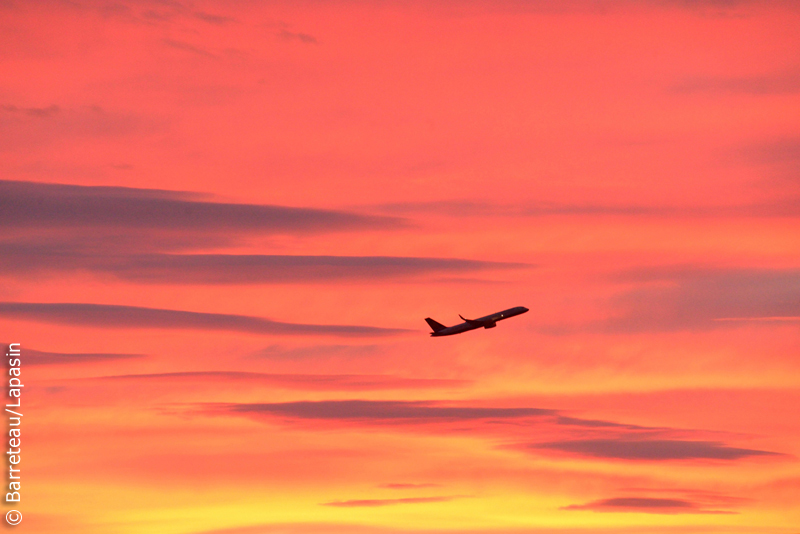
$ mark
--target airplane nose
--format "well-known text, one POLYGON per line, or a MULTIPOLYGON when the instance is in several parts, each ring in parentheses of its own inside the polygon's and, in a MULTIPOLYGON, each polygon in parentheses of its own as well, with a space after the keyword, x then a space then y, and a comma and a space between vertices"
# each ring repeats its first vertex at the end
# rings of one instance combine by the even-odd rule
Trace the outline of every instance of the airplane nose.
POLYGON ((522 311, 522 313, 528 312, 529 310, 529 309, 525 307, 521 307, 522 311))

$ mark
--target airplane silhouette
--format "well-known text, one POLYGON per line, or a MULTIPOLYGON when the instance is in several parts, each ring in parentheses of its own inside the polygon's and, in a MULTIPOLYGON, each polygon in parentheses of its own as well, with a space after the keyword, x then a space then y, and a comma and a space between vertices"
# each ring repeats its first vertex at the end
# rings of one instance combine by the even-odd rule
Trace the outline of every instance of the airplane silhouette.
POLYGON ((490 329, 495 327, 497 321, 513 317, 528 312, 528 308, 520 306, 512 308, 483 317, 473 320, 467 319, 460 315, 458 316, 466 322, 451 327, 447 327, 430 318, 426 318, 425 320, 433 331, 430 335, 434 337, 453 335, 480 328, 490 329))

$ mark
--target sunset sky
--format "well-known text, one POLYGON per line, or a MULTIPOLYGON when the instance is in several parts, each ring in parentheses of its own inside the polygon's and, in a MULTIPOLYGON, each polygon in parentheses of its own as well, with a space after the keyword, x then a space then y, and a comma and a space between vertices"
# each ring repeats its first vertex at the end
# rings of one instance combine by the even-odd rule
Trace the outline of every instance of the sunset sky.
POLYGON ((22 344, 22 501, 14 507, 23 514, 18 532, 76 534, 799 534, 800 525, 800 5, 792 1, 703 0, 255 1, 0 1, 0 342, 22 344), (457 336, 431 339, 424 317, 449 325, 516 306, 529 307, 528 314, 457 336))

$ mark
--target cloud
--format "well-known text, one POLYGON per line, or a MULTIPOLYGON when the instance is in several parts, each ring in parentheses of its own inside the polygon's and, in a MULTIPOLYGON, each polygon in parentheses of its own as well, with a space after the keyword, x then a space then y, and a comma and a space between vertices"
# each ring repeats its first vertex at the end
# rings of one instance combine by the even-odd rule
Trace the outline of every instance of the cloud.
MULTIPOLYGON (((731 446, 721 441, 703 440, 708 432, 631 425, 563 417, 558 410, 521 407, 493 407, 460 404, 454 405, 438 401, 348 400, 302 401, 276 403, 211 403, 198 405, 199 412, 212 416, 226 416, 237 415, 259 420, 263 419, 291 424, 307 421, 360 425, 398 425, 404 432, 410 429, 422 432, 467 434, 493 440, 497 447, 542 455, 560 457, 564 455, 609 461, 626 461, 649 462, 705 460, 732 462, 745 459, 786 457, 782 453, 731 446), (537 435, 539 442, 530 442, 530 435, 537 435)), ((716 499, 708 500, 710 505, 717 505, 723 501, 716 499)), ((400 485, 396 489, 411 487, 400 485)))
POLYGON ((386 213, 394 214, 433 213, 440 215, 454 217, 478 216, 499 217, 586 216, 610 216, 668 218, 780 217, 800 217, 800 198, 777 198, 766 202, 731 205, 666 205, 566 203, 542 203, 507 205, 501 205, 470 201, 448 201, 414 202, 382 204, 371 208, 386 213))
POLYGON ((441 484, 429 483, 387 483, 379 486, 380 488, 391 489, 403 490, 410 489, 416 489, 436 487, 441 487, 441 484))
POLYGON ((204 49, 188 43, 181 41, 166 38, 161 41, 166 45, 171 48, 188 52, 192 54, 204 57, 215 58, 216 55, 204 49))
POLYGON ((230 17, 213 14, 200 11, 195 11, 192 15, 196 18, 215 25, 224 25, 235 21, 236 20, 230 17))
POLYGON ((225 404, 215 407, 225 412, 242 415, 284 417, 299 419, 330 420, 339 420, 344 421, 353 420, 383 422, 401 422, 408 421, 418 423, 450 421, 468 421, 499 418, 516 418, 533 417, 553 414, 552 410, 532 408, 507 408, 444 406, 432 402, 420 401, 381 401, 359 400, 337 400, 335 401, 308 401, 281 403, 225 404))
POLYGON ((123 359, 143 358, 145 354, 113 353, 63 353, 40 351, 26 348, 23 353, 25 365, 43 365, 66 364, 108 361, 113 361, 123 359))
POLYGON ((765 456, 779 456, 779 453, 750 449, 731 447, 719 442, 670 439, 632 439, 624 437, 608 439, 581 439, 529 444, 530 449, 559 451, 565 453, 588 457, 610 459, 655 461, 704 459, 721 460, 738 460, 743 458, 765 456))
MULTIPOLYGON (((110 138, 128 136, 135 133, 150 133, 158 131, 164 127, 164 123, 156 119, 134 114, 129 111, 119 112, 108 112, 96 106, 83 106, 72 108, 63 108, 55 103, 46 107, 20 107, 13 105, 4 105, 0 114, 0 152, 12 153, 24 150, 28 152, 49 148, 54 142, 67 139, 73 142, 78 138, 101 138, 106 140, 110 138)), ((41 168, 42 162, 34 163, 32 168, 41 168)))
POLYGON ((320 232, 355 229, 383 229, 401 226, 401 220, 377 216, 368 216, 339 211, 266 205, 222 203, 197 200, 198 195, 193 193, 119 187, 87 186, 10 181, 0 181, 0 225, 6 228, 29 229, 101 228, 106 229, 157 229, 190 232, 209 232, 252 231, 277 233, 320 232))
POLYGON ((7 240, 0 239, 0 273, 17 274, 23 275, 27 272, 39 273, 79 270, 99 270, 106 265, 111 265, 128 257, 151 254, 164 251, 180 252, 203 247, 222 247, 234 245, 234 238, 230 235, 183 232, 130 230, 110 231, 87 229, 64 234, 55 229, 39 232, 34 229, 24 229, 14 233, 14 237, 7 240))
POLYGON ((238 332, 266 335, 328 335, 348 337, 363 337, 392 335, 407 332, 406 330, 353 325, 324 325, 288 323, 250 316, 198 312, 128 306, 78 303, 46 303, 0 302, 0 315, 10 319, 39 321, 39 322, 107 328, 145 328, 168 329, 207 330, 238 332))
POLYGON ((773 0, 769 2, 763 2, 763 0, 650 0, 658 7, 671 7, 690 10, 704 17, 734 17, 738 18, 750 16, 754 13, 753 8, 760 10, 765 8, 787 10, 797 10, 797 4, 792 0, 773 0))
POLYGON ((643 427, 636 425, 631 425, 599 420, 593 420, 583 419, 565 416, 560 416, 556 418, 556 423, 560 425, 574 426, 596 428, 618 428, 632 430, 652 430, 651 428, 643 427))
POLYGON ((293 32, 283 29, 278 35, 281 39, 289 41, 299 41, 306 44, 319 44, 318 40, 313 36, 305 33, 293 32))
POLYGON ((16 274, 30 276, 45 272, 86 271, 107 274, 125 280, 150 283, 193 284, 242 284, 308 282, 327 282, 333 280, 353 280, 357 281, 410 278, 437 273, 458 273, 497 269, 520 268, 522 264, 493 262, 448 258, 369 256, 236 255, 214 254, 128 254, 116 247, 110 250, 95 250, 98 243, 86 243, 81 240, 72 244, 62 241, 22 241, 0 243, 0 273, 16 274))
POLYGON ((178 17, 177 12, 174 11, 172 12, 161 10, 148 9, 141 12, 140 16, 146 23, 161 22, 169 22, 173 21, 178 17))
POLYGON ((672 88, 677 93, 695 93, 699 92, 722 93, 753 95, 768 95, 795 94, 800 92, 800 72, 789 72, 778 74, 738 77, 699 77, 686 80, 672 88))
MULTIPOLYGON (((483 527, 463 528, 429 528, 425 529, 366 525, 353 523, 315 523, 303 522, 301 523, 266 523, 241 527, 194 531, 186 534, 452 534, 456 533, 461 534, 685 534, 687 530, 682 527, 643 527, 639 525, 632 527, 599 527, 595 526, 587 528, 543 527, 532 527, 528 528, 516 526, 489 528, 483 527)), ((692 534, 715 532, 713 528, 705 530, 691 530, 692 534)))
POLYGON ((15 113, 19 112, 32 117, 44 118, 54 116, 60 112, 60 107, 56 105, 52 105, 42 108, 31 107, 27 108, 22 108, 12 105, 5 105, 0 108, 8 112, 15 113))
POLYGON ((296 360, 343 357, 343 358, 362 357, 369 357, 378 354, 383 348, 379 345, 316 345, 296 347, 286 347, 278 345, 271 345, 257 352, 254 356, 260 358, 279 360, 296 360))
POLYGON ((441 502, 448 502, 460 496, 438 496, 436 497, 423 497, 409 498, 387 499, 350 500, 344 501, 334 501, 320 504, 324 506, 345 507, 377 507, 404 504, 417 504, 441 502))
POLYGON ((593 328, 603 330, 628 332, 690 330, 730 327, 748 320, 768 320, 800 316, 800 270, 732 269, 711 269, 687 267, 668 267, 630 271, 619 276, 619 281, 638 282, 644 286, 629 291, 615 299, 615 303, 622 311, 618 316, 598 323, 593 328))
MULTIPOLYGON (((783 167, 789 170, 789 178, 797 181, 797 172, 791 172, 800 170, 800 138, 794 137, 789 137, 742 147, 737 151, 748 163, 774 165, 779 168, 783 167)), ((800 214, 800 202, 792 199, 786 199, 786 208, 793 208, 793 215, 800 214)))
MULTIPOLYGON (((323 523, 319 522, 313 523, 309 522, 279 523, 272 522, 246 526, 187 532, 187 534, 423 534, 418 531, 413 531, 376 526, 369 526, 352 523, 323 523)), ((437 531, 426 531, 424 534, 452 534, 452 530, 441 530, 437 531)), ((485 531, 475 530, 469 534, 490 534, 485 531)), ((536 534, 564 534, 562 533, 548 532, 536 534)), ((523 534, 518 532, 512 534, 523 534)))
POLYGON ((315 391, 327 391, 331 390, 346 391, 406 389, 448 388, 466 386, 469 381, 445 379, 406 378, 387 375, 331 374, 272 374, 268 373, 212 371, 208 372, 181 372, 104 376, 91 379, 99 381, 166 381, 174 383, 192 383, 213 382, 218 386, 223 384, 248 383, 281 387, 288 389, 315 391))
POLYGON ((589 510, 599 512, 631 512, 665 514, 691 513, 696 514, 731 514, 736 513, 730 511, 708 510, 704 509, 696 503, 681 499, 638 497, 619 497, 596 501, 580 505, 572 505, 561 508, 564 510, 589 510))
POLYGON ((752 269, 718 268, 678 265, 645 268, 625 271, 611 277, 612 281, 634 286, 609 299, 609 318, 579 324, 537 327, 540 332, 553 335, 564 335, 579 331, 611 333, 626 333, 692 331, 707 331, 716 329, 738 327, 745 323, 787 323, 800 321, 800 269, 752 269))

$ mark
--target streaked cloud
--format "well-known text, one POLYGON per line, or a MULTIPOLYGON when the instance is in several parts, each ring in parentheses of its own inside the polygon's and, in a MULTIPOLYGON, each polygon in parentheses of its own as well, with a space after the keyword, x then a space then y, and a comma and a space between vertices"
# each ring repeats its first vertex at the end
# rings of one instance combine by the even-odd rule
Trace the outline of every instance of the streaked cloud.
POLYGON ((44 303, 0 302, 0 316, 18 320, 28 320, 48 323, 109 328, 136 328, 206 330, 237 332, 265 335, 324 335, 350 337, 364 337, 394 335, 407 332, 407 330, 354 325, 321 325, 279 322, 259 317, 128 306, 78 303, 44 303))
POLYGON ((54 104, 46 107, 23 107, 21 108, 14 105, 6 105, 0 106, 0 109, 7 112, 14 113, 21 113, 33 117, 45 118, 55 115, 61 111, 61 108, 57 105, 54 104))
POLYGON ((164 38, 162 42, 170 48, 188 52, 195 55, 203 57, 214 58, 216 57, 216 55, 204 48, 182 41, 168 38, 164 38))
POLYGON ((682 93, 704 92, 742 94, 749 95, 769 95, 792 94, 800 92, 800 72, 788 72, 779 74, 737 77, 700 77, 689 79, 675 86, 674 91, 682 93))
POLYGON ((410 421, 420 423, 442 421, 464 421, 497 418, 513 418, 534 417, 554 414, 552 410, 533 408, 499 408, 468 406, 448 406, 430 402, 418 401, 380 401, 358 400, 338 400, 334 401, 307 401, 283 403, 226 404, 214 406, 214 409, 237 414, 255 416, 263 415, 304 419, 335 420, 358 420, 394 422, 410 421))
POLYGON ((635 425, 622 424, 608 421, 584 419, 566 416, 559 416, 556 420, 556 424, 563 425, 596 428, 604 429, 619 428, 631 430, 654 430, 651 428, 643 427, 635 425))
POLYGON ((378 507, 405 504, 418 504, 444 502, 450 501, 459 497, 455 496, 438 496, 434 497, 419 497, 409 498, 387 499, 369 499, 357 500, 335 501, 320 504, 324 506, 345 507, 378 507))
POLYGON ((84 186, 11 181, 0 181, 0 225, 6 228, 59 228, 93 228, 158 229, 195 232, 253 231, 279 233, 301 233, 374 228, 384 229, 400 226, 403 222, 395 218, 362 215, 340 211, 267 205, 223 203, 199 200, 197 193, 101 186, 84 186))
MULTIPOLYGON (((791 170, 797 170, 800 165, 800 138, 796 137, 787 137, 779 139, 773 140, 766 142, 755 143, 742 147, 737 150, 737 155, 741 156, 749 163, 764 164, 768 164, 780 166, 786 166, 791 170)), ((800 206, 793 202, 795 209, 794 214, 800 213, 800 206)), ((791 177, 796 180, 796 173, 791 177)))
MULTIPOLYGON (((61 142, 72 142, 76 140, 101 139, 107 140, 125 138, 129 138, 135 134, 145 135, 163 130, 164 123, 153 117, 146 117, 129 110, 120 110, 108 109, 92 104, 70 107, 56 103, 33 106, 6 104, 0 110, 0 153, 12 154, 24 150, 33 152, 50 149, 61 142)), ((0 181, 0 197, 9 194, 6 184, 15 182, 0 181)), ((40 167, 42 160, 33 164, 33 168, 40 167)))
POLYGON ((580 505, 571 505, 561 509, 566 510, 587 510, 599 512, 630 512, 664 514, 732 514, 737 512, 717 510, 706 510, 696 503, 682 499, 639 497, 619 497, 595 501, 580 505))
POLYGON ((608 318, 588 321, 582 324, 543 325, 537 328, 540 332, 555 335, 566 335, 580 331, 629 334, 653 332, 702 331, 738 327, 746 323, 783 324, 800 320, 800 269, 773 269, 719 268, 688 265, 675 265, 632 269, 611 276, 610 281, 627 284, 627 288, 608 300, 608 318))
POLYGON ((220 403, 199 406, 200 410, 210 415, 239 415, 257 419, 264 418, 303 421, 303 420, 361 425, 398 425, 404 428, 417 426, 421 431, 449 432, 453 430, 460 434, 467 432, 477 437, 500 439, 509 444, 502 447, 548 456, 565 455, 603 460, 644 461, 651 462, 701 460, 735 461, 760 457, 781 457, 786 456, 776 452, 732 446, 722 441, 714 441, 700 438, 704 433, 699 431, 649 427, 591 420, 585 420, 563 417, 558 410, 522 407, 491 407, 476 405, 450 404, 439 401, 330 400, 275 403, 220 403), (528 437, 532 431, 539 437, 560 437, 556 440, 533 442, 513 442, 528 437))
POLYGON ((428 483, 388 483, 378 486, 381 488, 403 490, 417 489, 421 489, 435 487, 440 487, 442 484, 428 483))
POLYGON ((701 205, 685 203, 680 205, 623 203, 617 204, 552 202, 546 203, 523 203, 511 205, 504 205, 474 201, 436 201, 391 203, 370 207, 382 213, 393 214, 435 214, 459 218, 479 216, 494 217, 590 216, 609 216, 663 218, 671 219, 688 218, 780 217, 800 217, 800 197, 781 197, 773 200, 742 204, 709 204, 701 205))
POLYGON ((382 349, 381 345, 346 345, 336 344, 334 345, 326 344, 324 345, 311 345, 295 347, 290 347, 279 345, 271 345, 255 353, 253 357, 271 360, 296 360, 300 361, 308 359, 331 358, 348 358, 371 357, 379 354, 382 349))
POLYGON ((28 348, 24 348, 24 360, 25 365, 49 365, 72 364, 133 359, 146 357, 144 354, 110 353, 67 353, 40 351, 28 348))
POLYGON ((118 242, 109 242, 107 253, 96 243, 77 242, 72 246, 52 240, 38 243, 26 240, 0 244, 0 273, 17 274, 27 276, 45 272, 87 271, 112 275, 120 279, 144 283, 200 284, 255 284, 260 283, 325 282, 341 280, 371 280, 404 279, 436 274, 452 274, 493 270, 523 269, 524 264, 445 258, 376 256, 326 256, 235 254, 126 254, 118 242))
POLYGON ((216 25, 224 25, 229 23, 236 22, 233 18, 227 16, 200 11, 196 11, 192 13, 194 17, 208 23, 216 25))
POLYGON ((737 460, 750 457, 779 456, 779 453, 752 449, 732 447, 720 442, 671 439, 633 439, 624 437, 609 439, 582 439, 530 444, 529 449, 558 451, 579 456, 608 459, 653 461, 706 459, 717 460, 737 460))
POLYGON ((289 41, 296 41, 301 42, 307 44, 319 44, 317 38, 309 34, 300 32, 294 32, 284 29, 279 32, 278 36, 282 39, 289 41))
POLYGON ((619 316, 604 321, 595 326, 603 330, 627 332, 708 329, 735 326, 739 321, 752 320, 766 320, 800 316, 800 271, 793 269, 716 269, 678 266, 674 267, 642 269, 623 273, 618 279, 641 283, 640 287, 629 291, 615 299, 614 304, 622 310, 619 316))

